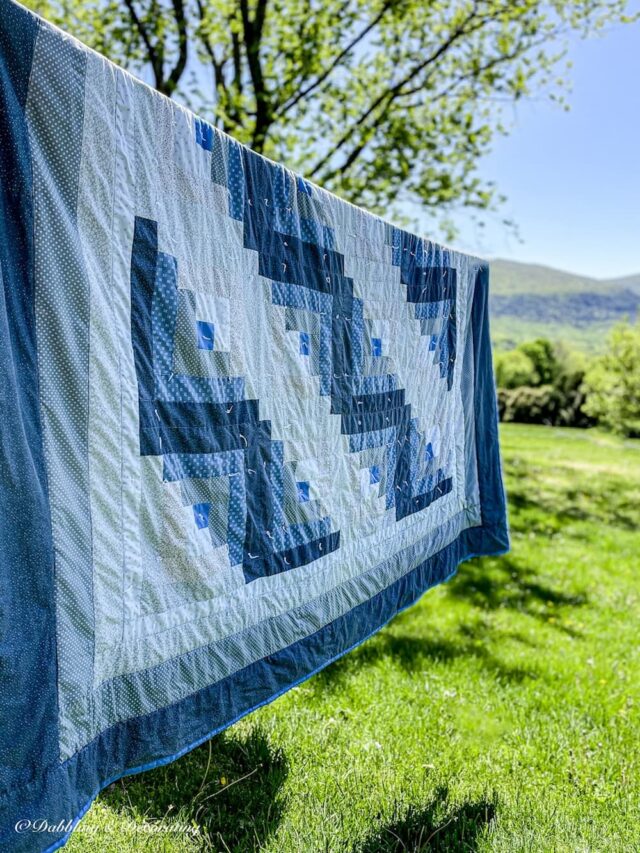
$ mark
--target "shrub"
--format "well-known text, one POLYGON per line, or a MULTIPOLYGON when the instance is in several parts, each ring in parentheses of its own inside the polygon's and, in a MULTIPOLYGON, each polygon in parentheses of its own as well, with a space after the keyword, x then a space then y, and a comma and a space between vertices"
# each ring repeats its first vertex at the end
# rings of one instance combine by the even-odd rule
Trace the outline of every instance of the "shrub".
POLYGON ((551 425, 555 424, 559 412, 562 406, 562 399, 560 393, 551 385, 543 385, 538 387, 524 386, 512 389, 503 389, 499 391, 499 408, 502 420, 507 422, 536 423, 551 425))
POLYGON ((544 339, 537 339, 520 345, 514 350, 497 354, 495 361, 496 382, 498 386, 498 406, 501 420, 564 426, 587 426, 592 422, 584 410, 585 394, 583 387, 584 369, 584 358, 544 339))
POLYGON ((559 361, 556 350, 551 342, 546 339, 540 338, 533 341, 521 344, 518 349, 522 353, 530 359, 539 378, 537 383, 531 383, 529 384, 549 385, 554 384, 562 372, 562 366, 559 361))
POLYGON ((534 386, 539 384, 539 378, 532 360, 524 353, 518 349, 510 351, 498 353, 495 358, 495 365, 496 383, 499 388, 512 389, 527 385, 534 386))
POLYGON ((640 319, 636 324, 622 323, 614 327, 609 337, 607 353, 595 360, 585 375, 584 386, 587 396, 585 407, 586 412, 604 426, 617 433, 631 437, 640 437, 640 319))

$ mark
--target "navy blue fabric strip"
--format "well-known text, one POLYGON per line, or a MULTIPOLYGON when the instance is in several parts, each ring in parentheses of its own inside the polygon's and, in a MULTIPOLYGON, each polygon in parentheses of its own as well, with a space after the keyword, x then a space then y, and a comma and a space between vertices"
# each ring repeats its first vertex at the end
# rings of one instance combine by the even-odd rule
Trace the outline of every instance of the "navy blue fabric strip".
POLYGON ((42 766, 57 761, 58 742, 53 550, 39 406, 34 304, 33 220, 31 158, 25 112, 28 84, 38 26, 37 19, 5 0, 0 0, 0 407, 0 679, 0 792, 28 782, 40 775, 42 766))
POLYGON ((151 311, 155 285, 158 248, 157 223, 152 220, 137 217, 135 221, 131 266, 131 334, 139 391, 140 401, 153 400, 155 396, 155 388, 152 344, 153 340, 151 311))
POLYGON ((159 455, 163 453, 210 453, 243 448, 244 444, 242 437, 256 428, 259 422, 258 404, 256 400, 243 400, 230 404, 177 402, 139 400, 141 455, 159 455))
POLYGON ((341 433, 346 434, 353 434, 367 432, 379 431, 395 426, 401 427, 403 431, 407 429, 411 416, 411 406, 408 404, 397 407, 378 411, 367 411, 342 416, 341 423, 341 433))
POLYGON ((176 403, 168 401, 158 400, 156 401, 141 401, 140 408, 145 428, 149 427, 153 422, 159 420, 169 428, 187 428, 226 427, 231 428, 246 424, 257 425, 259 418, 258 400, 243 400, 233 403, 187 402, 176 403))
POLYGON ((407 285, 407 300, 412 303, 420 304, 438 302, 445 300, 455 300, 457 285, 457 271, 452 268, 441 268, 433 267, 424 269, 411 265, 411 273, 403 266, 402 271, 403 279, 407 285))
MULTIPOLYGON (((493 550, 506 551, 509 547, 509 537, 506 500, 501 469, 499 441, 497 399, 491 353, 488 298, 489 292, 489 267, 483 263, 477 272, 472 310, 471 327, 473 338, 475 373, 474 397, 476 430, 476 449, 482 521, 482 528, 476 528, 476 534, 471 531, 472 541, 475 534, 484 544, 488 535, 494 538, 493 550)), ((480 543, 474 544, 474 550, 480 552, 480 543)))
POLYGON ((411 514, 424 509, 432 504, 436 500, 452 491, 453 485, 452 478, 446 478, 439 483, 432 489, 428 492, 412 497, 406 497, 404 494, 398 504, 397 513, 397 518, 403 518, 411 514))
POLYGON ((247 580, 254 575, 256 563, 251 555, 258 556, 257 564, 262 564, 263 559, 268 561, 273 551, 273 546, 266 536, 266 532, 272 528, 273 507, 272 502, 272 491, 269 479, 269 470, 272 459, 271 425, 269 421, 261 421, 258 428, 251 433, 244 433, 246 446, 244 457, 244 466, 246 490, 246 519, 243 555, 243 569, 247 580))
POLYGON ((243 567, 245 578, 249 582, 260 577, 269 576, 290 570, 310 563, 338 549, 340 544, 340 531, 335 531, 323 537, 299 545, 282 552, 267 553, 263 548, 264 553, 252 559, 249 555, 246 555, 243 567))
MULTIPOLYGON (((187 426, 183 424, 174 428, 163 425, 154 414, 149 414, 145 407, 144 415, 141 412, 141 426, 140 431, 141 455, 159 455, 163 453, 215 453, 244 448, 245 442, 240 435, 253 436, 259 424, 254 422, 217 427, 207 426, 187 426)), ((269 422, 258 422, 265 425, 269 422)))
POLYGON ((349 404, 349 408, 352 414, 362 414, 366 412, 385 412, 391 409, 402 407, 405 405, 405 389, 398 389, 396 390, 378 394, 362 395, 355 395, 350 398, 349 404))

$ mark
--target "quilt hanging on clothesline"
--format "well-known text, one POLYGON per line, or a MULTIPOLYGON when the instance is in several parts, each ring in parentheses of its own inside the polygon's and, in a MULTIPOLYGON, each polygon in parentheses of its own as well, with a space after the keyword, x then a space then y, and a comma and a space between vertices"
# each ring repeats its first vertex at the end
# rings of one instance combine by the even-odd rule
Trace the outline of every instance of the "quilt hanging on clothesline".
POLYGON ((347 203, 251 151, 9 0, 0 0, 0 400, 0 444, 0 848, 35 852, 64 843, 70 827, 104 786, 123 774, 169 761, 296 684, 362 641, 472 555, 498 553, 508 547, 487 314, 487 264, 413 235, 347 203), (50 832, 18 831, 19 821, 46 820, 50 832))

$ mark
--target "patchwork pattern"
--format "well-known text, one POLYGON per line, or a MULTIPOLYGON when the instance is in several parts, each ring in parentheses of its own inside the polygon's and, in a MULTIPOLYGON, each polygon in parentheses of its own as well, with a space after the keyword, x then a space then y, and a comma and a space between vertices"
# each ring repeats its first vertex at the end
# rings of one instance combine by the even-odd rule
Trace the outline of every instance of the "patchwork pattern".
POLYGON ((245 148, 8 0, 0 0, 0 194, 5 215, 0 222, 1 304, 0 362, 7 414, 1 438, 14 465, 0 467, 0 538, 8 543, 0 564, 12 627, 4 658, 13 681, 0 692, 0 821, 2 849, 38 850, 63 841, 66 833, 18 835, 10 829, 20 817, 46 814, 50 823, 72 821, 109 780, 175 756, 307 677, 366 638, 470 555, 501 552, 508 544, 498 453, 495 402, 487 324, 488 267, 479 261, 405 232, 343 201, 245 148), (34 722, 34 737, 16 736, 27 713, 34 722), (11 531, 29 517, 29 538, 11 531), (37 671, 38 692, 28 688, 37 671))

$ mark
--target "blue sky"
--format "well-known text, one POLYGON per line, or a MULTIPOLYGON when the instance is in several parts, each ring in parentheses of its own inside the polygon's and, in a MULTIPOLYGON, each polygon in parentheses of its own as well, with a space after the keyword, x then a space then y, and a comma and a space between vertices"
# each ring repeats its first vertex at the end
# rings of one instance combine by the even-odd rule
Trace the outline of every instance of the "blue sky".
POLYGON ((457 247, 489 257, 500 257, 552 266, 598 278, 609 278, 640 272, 640 23, 612 28, 603 36, 583 41, 573 39, 570 46, 572 92, 568 94, 571 109, 568 113, 548 102, 528 102, 518 105, 512 135, 496 141, 493 152, 481 163, 481 175, 497 181, 499 189, 509 197, 499 216, 489 216, 482 231, 463 213, 453 218, 460 232, 454 242, 457 247), (517 221, 522 242, 508 233, 500 221, 504 215, 517 221))

